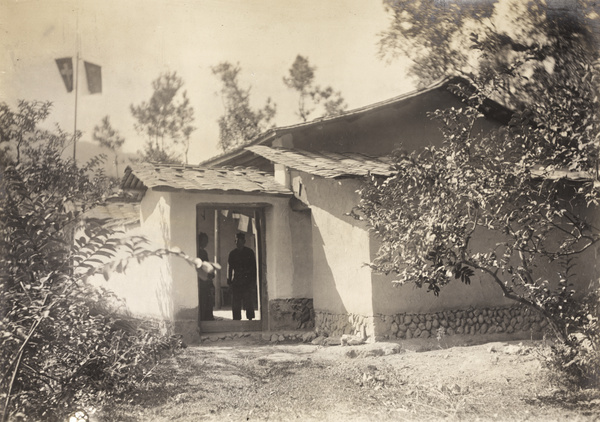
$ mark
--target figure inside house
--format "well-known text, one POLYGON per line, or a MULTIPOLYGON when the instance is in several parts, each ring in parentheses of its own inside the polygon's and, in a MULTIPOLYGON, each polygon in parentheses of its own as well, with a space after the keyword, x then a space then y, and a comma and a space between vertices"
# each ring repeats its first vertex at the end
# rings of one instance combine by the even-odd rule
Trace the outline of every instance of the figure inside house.
MULTIPOLYGON (((204 267, 198 269, 198 283, 199 321, 207 321, 214 320, 213 312, 215 292, 214 282, 213 282, 215 275, 214 270, 209 272, 204 271, 204 267)), ((201 232, 198 236, 198 248, 197 257, 205 262, 209 262, 208 254, 205 248, 208 244, 208 234, 201 232)))
POLYGON ((247 319, 252 321, 255 317, 254 302, 256 294, 256 282, 257 272, 255 255, 253 250, 245 246, 245 234, 240 232, 236 234, 235 243, 237 247, 230 252, 228 260, 228 276, 227 281, 231 291, 231 295, 233 320, 241 320, 241 314, 242 308, 245 310, 247 319))

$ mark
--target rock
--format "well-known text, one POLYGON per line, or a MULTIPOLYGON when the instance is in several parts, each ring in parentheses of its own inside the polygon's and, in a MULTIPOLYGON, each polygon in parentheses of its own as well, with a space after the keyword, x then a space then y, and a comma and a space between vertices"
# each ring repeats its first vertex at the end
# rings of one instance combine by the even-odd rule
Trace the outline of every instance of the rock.
POLYGON ((479 314, 478 318, 477 319, 480 324, 483 324, 484 323, 484 319, 483 315, 479 314))
POLYGON ((409 325, 409 327, 412 321, 412 316, 410 315, 406 315, 404 318, 404 324, 409 325))
POLYGON ((422 331, 418 328, 414 331, 413 335, 414 333, 414 337, 419 337, 422 331))
POLYGON ((277 342, 279 340, 279 336, 276 334, 272 334, 271 338, 270 336, 270 341, 273 342, 277 342))
POLYGON ((411 330, 409 329, 407 329, 405 336, 406 339, 411 339, 413 337, 412 334, 411 330))
POLYGON ((311 332, 305 333, 302 336, 302 340, 305 344, 306 343, 313 341, 317 336, 312 330, 311 332))
POLYGON ((426 324, 422 322, 418 324, 418 328, 421 330, 425 330, 426 328, 426 324))
POLYGON ((384 355, 389 355, 402 353, 404 351, 403 350, 400 345, 396 344, 390 347, 386 347, 382 350, 384 350, 384 355))
POLYGON ((484 324, 481 325, 480 329, 480 333, 482 334, 486 334, 488 330, 488 325, 484 323, 484 324))
POLYGON ((358 352, 356 350, 352 349, 351 349, 347 351, 346 350, 345 356, 349 358, 356 358, 358 356, 358 352))
POLYGON ((434 319, 431 324, 432 328, 437 329, 439 326, 440 325, 437 319, 434 319))
POLYGON ((341 343, 340 338, 338 337, 329 337, 327 338, 326 338, 323 344, 327 346, 331 346, 340 345, 341 343))
POLYGON ((513 345, 507 345, 501 350, 506 354, 512 355, 523 354, 523 350, 522 345, 517 345, 511 344, 513 345))
POLYGON ((285 341, 285 336, 283 335, 279 335, 278 337, 278 341, 283 342, 281 341, 285 341))
POLYGON ((425 325, 425 329, 429 331, 430 329, 431 331, 432 325, 432 321, 430 320, 428 320, 425 325))
POLYGON ((310 342, 314 345, 323 345, 326 339, 326 337, 325 337, 320 336, 315 338, 310 342))
POLYGON ((347 335, 343 335, 340 339, 340 344, 343 346, 353 346, 363 344, 366 342, 363 338, 356 336, 347 335))
POLYGON ((504 350, 508 345, 509 344, 505 343, 495 342, 497 343, 492 343, 488 345, 488 352, 492 353, 496 353, 504 350))
POLYGON ((423 331, 420 335, 419 337, 422 338, 428 338, 430 337, 430 333, 427 331, 423 331))
POLYGON ((358 337, 353 337, 352 339, 348 340, 348 345, 350 346, 354 346, 364 344, 366 340, 358 337))
POLYGON ((439 322, 441 326, 444 326, 442 327, 447 328, 449 325, 447 320, 445 319, 441 319, 439 322))

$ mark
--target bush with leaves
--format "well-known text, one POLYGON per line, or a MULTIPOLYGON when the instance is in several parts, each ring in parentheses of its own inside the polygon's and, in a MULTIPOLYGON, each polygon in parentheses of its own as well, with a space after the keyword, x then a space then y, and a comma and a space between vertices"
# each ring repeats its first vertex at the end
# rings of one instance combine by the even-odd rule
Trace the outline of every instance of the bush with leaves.
POLYGON ((584 387, 593 386, 600 387, 600 289, 591 292, 584 297, 579 299, 574 298, 575 291, 569 288, 565 280, 561 280, 559 287, 560 294, 549 298, 553 311, 565 325, 568 325, 569 337, 568 341, 551 344, 551 353, 544 355, 544 363, 550 369, 552 374, 559 374, 550 377, 556 383, 569 387, 573 385, 579 385, 584 387))
MULTIPOLYGON (((569 267, 574 263, 583 264, 591 258, 585 257, 600 241, 597 213, 600 197, 597 177, 600 131, 597 55, 589 34, 574 18, 559 22, 539 5, 497 27, 501 11, 521 7, 517 1, 505 1, 472 10, 473 16, 453 16, 455 9, 434 1, 412 2, 403 0, 386 2, 395 14, 391 28, 383 34, 382 47, 415 54, 417 60, 412 70, 427 80, 449 70, 469 75, 468 79, 456 78, 449 88, 464 102, 463 107, 438 110, 430 115, 441 130, 443 143, 416 151, 396 152, 393 158, 395 174, 386 180, 372 178, 362 191, 357 216, 366 220, 381 241, 381 246, 371 266, 376 271, 395 275, 395 283, 425 286, 437 296, 447 284, 456 279, 468 284, 476 273, 494 282, 505 296, 543 315, 563 345, 573 352, 564 366, 577 357, 587 356, 582 344, 591 344, 596 352, 600 346, 597 336, 590 335, 583 289, 565 297, 565 284, 573 282, 569 267), (483 129, 481 122, 491 105, 490 98, 510 106, 509 122, 496 129, 483 129), (436 3, 436 15, 429 20, 407 23, 410 17, 425 13, 423 6, 436 3), (461 44, 451 44, 461 52, 449 58, 440 35, 449 42, 461 39, 461 44), (414 51, 419 42, 426 47, 421 51, 414 51), (411 37, 411 44, 402 44, 401 40, 411 37)), ((594 373, 594 367, 587 358, 579 361, 582 378, 594 373)))
POLYGON ((115 312, 113 296, 90 282, 90 276, 124 269, 130 259, 141 260, 151 256, 178 255, 194 264, 200 264, 179 251, 148 249, 145 238, 124 236, 104 227, 99 220, 82 220, 84 211, 103 201, 109 187, 107 177, 96 171, 97 160, 80 167, 61 157, 59 150, 71 138, 64 133, 39 130, 36 125, 45 117, 34 112, 39 107, 50 107, 41 103, 24 103, 7 121, 18 122, 30 117, 34 124, 1 128, 3 132, 19 135, 1 139, 8 145, 21 138, 26 141, 20 145, 19 159, 6 148, 1 161, 0 200, 0 383, 4 422, 11 413, 22 412, 32 420, 60 420, 77 406, 89 403, 97 405, 108 399, 117 399, 144 380, 158 360, 181 345, 179 339, 162 334, 157 324, 125 318, 115 312))

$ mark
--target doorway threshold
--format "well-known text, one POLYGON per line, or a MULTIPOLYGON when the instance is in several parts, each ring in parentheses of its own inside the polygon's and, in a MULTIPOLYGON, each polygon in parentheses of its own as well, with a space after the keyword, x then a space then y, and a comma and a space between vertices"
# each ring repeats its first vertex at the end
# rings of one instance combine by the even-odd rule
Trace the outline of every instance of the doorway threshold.
POLYGON ((220 320, 216 321, 200 321, 200 333, 214 333, 237 332, 253 332, 262 330, 262 320, 257 320, 220 320))

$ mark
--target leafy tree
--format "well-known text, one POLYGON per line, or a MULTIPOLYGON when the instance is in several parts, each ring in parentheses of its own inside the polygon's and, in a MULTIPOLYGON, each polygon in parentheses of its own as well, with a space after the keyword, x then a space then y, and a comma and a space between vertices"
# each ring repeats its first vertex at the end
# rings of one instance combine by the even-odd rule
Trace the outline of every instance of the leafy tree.
POLYGON ((172 163, 181 162, 180 154, 173 150, 173 146, 183 148, 183 154, 186 164, 190 141, 190 137, 195 128, 192 124, 194 120, 193 111, 187 96, 187 91, 181 91, 184 81, 174 72, 167 72, 160 75, 152 84, 154 92, 150 100, 137 106, 131 105, 130 109, 133 116, 137 121, 135 127, 138 132, 146 135, 148 139, 144 150, 141 155, 143 161, 152 161, 166 163, 172 163))
POLYGON ((431 116, 441 129, 443 144, 416 151, 394 153, 395 175, 385 180, 372 178, 362 191, 357 216, 364 219, 381 240, 381 246, 371 266, 374 270, 395 275, 397 284, 413 283, 437 294, 455 278, 468 284, 476 272, 494 282, 506 296, 542 314, 568 350, 563 356, 563 370, 577 368, 580 377, 591 381, 600 363, 599 338, 591 335, 590 327, 597 326, 597 311, 591 312, 572 289, 573 267, 581 256, 600 241, 600 232, 589 212, 599 205, 600 194, 597 184, 600 130, 596 58, 597 52, 585 26, 574 17, 559 19, 539 5, 527 9, 503 26, 493 24, 504 14, 506 4, 518 7, 518 2, 500 2, 491 10, 472 9, 478 20, 456 15, 456 9, 436 1, 406 2, 400 0, 388 3, 395 14, 391 29, 383 34, 382 46, 387 49, 399 49, 415 58, 413 72, 427 81, 445 72, 468 74, 470 80, 458 79, 451 89, 465 102, 463 107, 435 111, 431 116), (510 123, 500 128, 484 132, 478 124, 488 106, 489 98, 501 100, 513 108, 510 123), (559 272, 554 280, 542 269, 556 264, 559 272), (415 18, 429 16, 428 5, 439 14, 420 21, 415 18), (568 174, 581 176, 582 182, 570 182, 568 174), (481 239, 493 239, 482 250, 481 239))
POLYGON ((222 84, 221 93, 226 113, 218 119, 220 132, 219 145, 226 152, 250 141, 269 127, 276 113, 276 106, 269 98, 262 109, 253 109, 250 103, 250 88, 245 89, 241 87, 238 78, 241 68, 239 64, 235 65, 228 62, 223 62, 212 68, 213 74, 219 78, 222 84))
POLYGON ((109 116, 107 114, 102 120, 101 125, 94 126, 93 139, 103 147, 110 149, 114 155, 114 165, 115 163, 117 177, 119 176, 118 157, 118 152, 126 140, 121 136, 118 131, 113 128, 110 122, 109 116))
POLYGON ((14 153, 16 162, 20 161, 22 148, 27 145, 30 137, 34 136, 37 130, 36 125, 38 121, 46 119, 50 113, 51 107, 51 103, 47 102, 35 102, 19 101, 16 113, 5 103, 0 103, 0 144, 3 148, 2 153, 5 158, 10 152, 11 147, 14 153))
POLYGON ((310 66, 308 58, 298 55, 289 71, 289 77, 284 77, 283 82, 287 87, 296 91, 299 93, 298 108, 297 114, 305 123, 317 105, 322 103, 324 111, 324 116, 331 116, 339 114, 346 108, 346 106, 340 92, 335 92, 332 87, 321 88, 320 86, 314 84, 314 80, 316 67, 310 66), (312 104, 307 104, 308 99, 312 104))
MULTIPOLYGON (((35 420, 63 420, 68 412, 86 403, 95 405, 116 400, 145 380, 157 360, 177 347, 178 339, 162 336, 152 322, 127 319, 113 311, 119 304, 111 294, 91 283, 90 277, 100 273, 109 276, 112 271, 124 271, 131 257, 140 260, 147 257, 174 254, 196 265, 207 264, 190 258, 178 250, 149 250, 143 237, 118 235, 97 221, 83 218, 85 210, 101 202, 109 186, 107 178, 95 171, 100 161, 94 160, 82 167, 61 157, 60 149, 72 136, 60 131, 49 132, 37 128, 45 114, 38 110, 49 110, 50 104, 23 102, 12 116, 4 115, 2 134, 13 133, 14 137, 3 137, 2 143, 12 146, 22 140, 18 163, 14 153, 4 154, 0 169, 0 262, 0 386, 3 410, 2 421, 7 421, 11 413, 22 412, 35 420), (23 127, 5 127, 4 122, 24 121, 31 124, 23 127)), ((2 103, 0 109, 9 114, 9 107, 2 103)))

